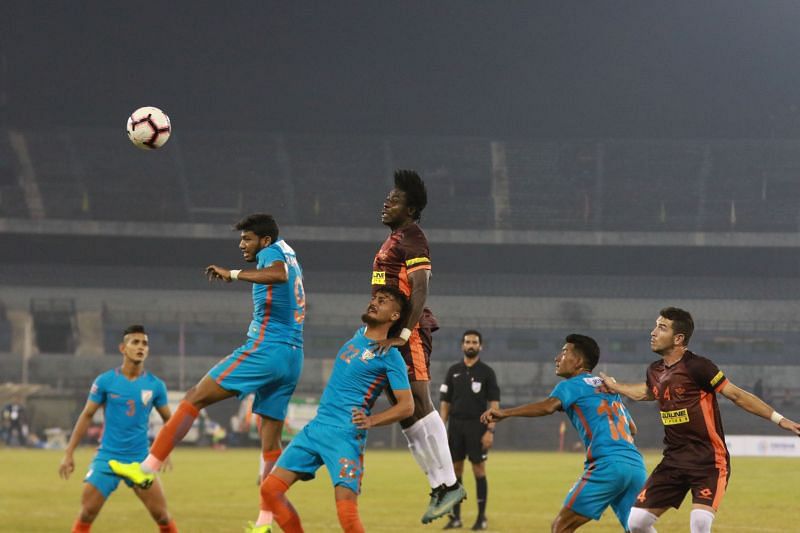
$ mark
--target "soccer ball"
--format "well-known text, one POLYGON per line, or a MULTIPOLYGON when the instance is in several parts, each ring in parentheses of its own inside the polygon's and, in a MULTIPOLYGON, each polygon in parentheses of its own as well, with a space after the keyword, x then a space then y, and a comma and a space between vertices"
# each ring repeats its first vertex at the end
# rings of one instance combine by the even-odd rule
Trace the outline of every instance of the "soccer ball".
POLYGON ((127 122, 127 130, 128 136, 132 143, 139 148, 147 150, 159 148, 165 144, 169 138, 171 133, 171 127, 169 117, 157 107, 140 107, 132 113, 127 122))

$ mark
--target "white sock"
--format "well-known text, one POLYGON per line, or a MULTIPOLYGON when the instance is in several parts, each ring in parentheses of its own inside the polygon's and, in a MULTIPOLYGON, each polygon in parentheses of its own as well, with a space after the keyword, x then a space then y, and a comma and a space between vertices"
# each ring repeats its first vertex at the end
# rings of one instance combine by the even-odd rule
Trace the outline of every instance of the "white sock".
POLYGON ((432 459, 428 455, 427 451, 425 427, 420 419, 411 426, 402 430, 402 431, 408 442, 408 446, 414 458, 427 477, 432 488, 438 487, 442 483, 437 480, 435 469, 431 468, 432 459))
POLYGON ((429 452, 435 461, 430 465, 438 470, 436 477, 440 483, 448 486, 452 486, 457 482, 449 447, 446 427, 438 412, 434 410, 419 421, 424 424, 426 434, 426 440, 429 452))
POLYGON ((710 533, 712 524, 715 517, 715 513, 702 509, 693 509, 690 514, 690 529, 691 533, 710 533))
POLYGON ((630 533, 657 533, 653 525, 657 521, 658 517, 650 512, 640 508, 633 507, 631 509, 628 521, 628 529, 630 533))

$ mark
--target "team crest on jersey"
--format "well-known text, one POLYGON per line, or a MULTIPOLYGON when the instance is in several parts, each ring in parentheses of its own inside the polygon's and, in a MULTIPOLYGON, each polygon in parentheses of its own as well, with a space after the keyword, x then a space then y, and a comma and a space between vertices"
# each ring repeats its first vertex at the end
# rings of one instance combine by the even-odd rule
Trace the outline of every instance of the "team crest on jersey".
POLYGON ((482 387, 482 383, 481 382, 473 381, 471 384, 471 388, 473 392, 474 393, 478 393, 480 392, 482 387))
POLYGON ((362 353, 361 354, 360 359, 363 361, 367 361, 372 359, 375 358, 375 354, 368 349, 364 349, 362 353))
POLYGON ((142 402, 145 406, 148 405, 153 395, 153 391, 151 390, 142 390, 141 393, 141 398, 142 402))

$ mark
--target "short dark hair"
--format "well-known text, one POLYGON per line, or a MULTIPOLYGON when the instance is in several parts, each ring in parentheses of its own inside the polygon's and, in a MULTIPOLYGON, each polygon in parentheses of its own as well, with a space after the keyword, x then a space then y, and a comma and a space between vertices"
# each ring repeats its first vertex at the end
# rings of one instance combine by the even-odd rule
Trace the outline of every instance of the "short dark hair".
POLYGON ((260 237, 270 237, 273 243, 278 239, 279 233, 279 228, 273 216, 265 213, 257 213, 249 215, 238 222, 233 228, 240 231, 251 231, 260 237))
POLYGON ((394 323, 390 329, 388 335, 390 337, 397 337, 403 328, 411 308, 409 299, 398 287, 390 285, 385 285, 375 290, 373 294, 381 293, 391 296, 394 300, 400 304, 400 316, 394 323))
POLYGON ((144 326, 139 324, 129 325, 123 332, 122 336, 123 340, 127 335, 136 333, 147 334, 144 326))
POLYGON ((470 329, 465 331, 462 335, 462 343, 467 335, 472 335, 477 336, 479 340, 479 344, 482 344, 482 336, 480 332, 474 329, 470 329))
POLYGON ((693 333, 694 327, 693 318, 689 312, 676 307, 668 307, 661 309, 659 313, 661 317, 672 321, 672 327, 675 334, 684 334, 684 346, 688 345, 690 339, 693 333))
POLYGON ((593 370, 599 361, 600 351, 598 344, 594 339, 588 336, 573 333, 566 336, 564 342, 572 344, 575 348, 583 357, 585 364, 585 369, 589 371, 593 370))
POLYGON ((417 172, 413 170, 398 169, 394 173, 394 184, 396 189, 404 192, 406 196, 406 205, 412 208, 414 212, 412 216, 415 221, 420 221, 422 212, 427 204, 427 193, 425 185, 423 181, 417 172))

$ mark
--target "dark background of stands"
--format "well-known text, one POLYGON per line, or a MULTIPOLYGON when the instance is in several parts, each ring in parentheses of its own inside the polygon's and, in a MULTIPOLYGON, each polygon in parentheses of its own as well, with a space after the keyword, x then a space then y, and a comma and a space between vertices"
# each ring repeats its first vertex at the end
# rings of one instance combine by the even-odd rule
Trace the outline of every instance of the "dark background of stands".
MULTIPOLYGON (((0 224, 15 223, 0 233, 0 353, 8 355, 1 378, 18 379, 4 293, 32 287, 52 291, 53 300, 31 301, 40 350, 31 367, 43 377, 67 367, 72 376, 50 384, 82 399, 91 366, 72 356, 72 301, 58 297, 62 289, 209 291, 201 271, 207 263, 239 264, 235 235, 195 236, 199 224, 227 226, 249 211, 271 211, 285 228, 339 229, 344 238, 291 240, 304 265, 308 293, 362 294, 379 240, 363 239, 364 230, 380 230, 379 211, 396 167, 416 168, 426 180, 430 201, 422 222, 425 229, 440 232, 432 243, 434 296, 470 296, 476 308, 484 297, 563 298, 565 320, 528 327, 482 326, 491 358, 508 362, 549 362, 569 328, 597 336, 608 363, 637 364, 651 359, 646 340, 653 316, 631 324, 587 319, 580 299, 642 299, 666 304, 678 299, 790 302, 800 299, 800 130, 798 2, 726 1, 646 3, 414 1, 313 3, 272 1, 223 5, 205 0, 142 5, 93 1, 70 3, 0 2, 0 224), (161 106, 171 117, 175 131, 165 149, 148 153, 131 148, 122 126, 129 113, 141 105, 161 106), (164 224, 169 238, 101 230, 114 224, 164 224), (574 235, 640 235, 636 244, 578 244, 574 235), (516 244, 488 241, 495 231, 528 238, 550 231, 551 241, 516 244), (43 213, 32 211, 23 176, 33 168, 43 213), (742 245, 675 244, 675 235, 746 242, 742 245), (41 221, 64 225, 50 234, 31 230, 41 221), (84 223, 101 231, 79 232, 69 223, 84 223)), ((724 356, 726 365, 796 365, 800 328, 792 316, 777 324, 753 318, 753 323, 733 324, 724 317, 701 325, 693 343, 698 352, 724 356)), ((159 354, 217 357, 240 343, 244 322, 166 318, 148 326, 159 354)), ((309 312, 306 353, 315 360, 329 357, 342 340, 342 327, 315 323, 309 312)), ((130 317, 104 312, 102 330, 106 352, 94 365, 116 364, 115 339, 130 317)), ((460 328, 449 326, 437 333, 437 359, 457 359, 460 328)), ((521 384, 509 397, 523 402, 547 391, 521 384)))

